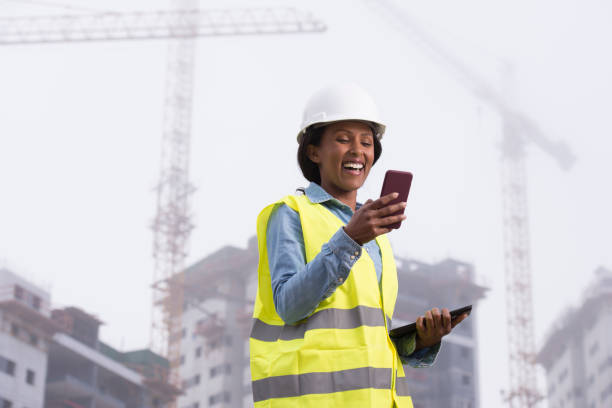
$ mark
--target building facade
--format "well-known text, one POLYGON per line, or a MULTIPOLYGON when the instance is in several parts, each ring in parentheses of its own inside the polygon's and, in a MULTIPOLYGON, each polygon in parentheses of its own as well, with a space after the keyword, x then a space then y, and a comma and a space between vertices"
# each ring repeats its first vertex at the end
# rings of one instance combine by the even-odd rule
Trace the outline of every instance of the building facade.
POLYGON ((444 337, 440 351, 433 366, 425 369, 404 366, 405 373, 409 379, 415 408, 479 408, 478 343, 477 329, 478 309, 477 304, 485 295, 487 289, 475 283, 475 271, 471 264, 451 259, 431 264, 412 259, 397 259, 399 287, 392 327, 401 326, 415 321, 417 317, 433 307, 446 307, 450 310, 472 304, 473 310, 469 317, 456 327, 451 334, 444 337))
POLYGON ((181 390, 169 384, 169 365, 167 360, 146 349, 128 352, 121 352, 100 341, 98 337, 100 322, 97 318, 75 307, 50 310, 50 294, 6 269, 0 269, 0 408, 169 408, 175 401, 181 390))
MULTIPOLYGON (((181 377, 185 394, 179 397, 178 408, 202 408, 207 407, 244 408, 253 406, 250 381, 248 338, 252 322, 252 311, 257 285, 257 240, 253 238, 246 249, 227 246, 187 268, 184 275, 184 300, 181 377)), ((433 367, 422 369, 405 368, 410 380, 416 408, 478 408, 478 402, 477 338, 476 333, 477 307, 471 316, 444 340, 441 352, 433 367)), ((394 327, 412 322, 427 309, 436 306, 454 308, 476 303, 484 296, 486 289, 475 284, 473 267, 466 263, 449 259, 433 265, 406 259, 397 259, 399 290, 393 323, 394 327)))
POLYGON ((45 393, 45 408, 161 408, 170 407, 180 390, 168 384, 169 365, 167 360, 147 350, 121 352, 100 341, 98 335, 99 327, 102 322, 95 317, 75 307, 52 310, 52 319, 60 329, 53 337, 49 350, 47 379, 45 393))
POLYGON ((42 408, 44 403, 45 382, 47 367, 47 358, 50 339, 56 328, 50 318, 50 294, 7 269, 3 268, 0 272, 0 408, 42 408))
POLYGON ((231 407, 252 407, 248 338, 252 322, 252 310, 256 289, 257 264, 258 260, 256 240, 252 238, 247 249, 227 246, 212 254, 188 268, 184 275, 184 297, 183 328, 181 343, 181 361, 180 376, 182 380, 184 393, 178 400, 178 408, 231 407))
POLYGON ((595 271, 595 279, 584 293, 582 303, 579 307, 565 311, 562 316, 549 331, 545 341, 537 356, 537 362, 543 366, 546 372, 548 408, 604 408, 612 407, 612 328, 612 270, 601 267, 595 271))

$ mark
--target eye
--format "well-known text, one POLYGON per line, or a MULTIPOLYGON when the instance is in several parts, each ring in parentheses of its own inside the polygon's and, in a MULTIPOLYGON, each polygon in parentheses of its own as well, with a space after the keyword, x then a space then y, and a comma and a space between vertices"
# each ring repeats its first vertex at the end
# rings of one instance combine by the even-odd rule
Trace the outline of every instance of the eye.
POLYGON ((349 143, 349 139, 345 137, 336 138, 338 139, 336 140, 340 143, 349 143))
POLYGON ((362 144, 364 147, 368 147, 372 146, 372 143, 370 142, 363 141, 362 144))

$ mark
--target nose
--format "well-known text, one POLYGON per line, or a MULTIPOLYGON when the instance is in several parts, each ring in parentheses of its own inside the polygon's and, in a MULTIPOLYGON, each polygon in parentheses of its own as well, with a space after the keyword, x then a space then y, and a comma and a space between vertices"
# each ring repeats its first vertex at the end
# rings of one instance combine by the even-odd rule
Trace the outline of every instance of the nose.
POLYGON ((361 143, 357 140, 353 140, 350 146, 350 148, 349 153, 355 156, 357 156, 361 154, 362 152, 362 147, 361 143))

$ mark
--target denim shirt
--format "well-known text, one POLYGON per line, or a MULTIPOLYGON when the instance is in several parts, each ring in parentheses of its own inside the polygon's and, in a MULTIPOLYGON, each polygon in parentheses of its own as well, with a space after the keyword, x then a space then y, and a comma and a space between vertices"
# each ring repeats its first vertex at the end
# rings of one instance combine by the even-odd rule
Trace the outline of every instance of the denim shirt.
MULTIPOLYGON (((280 204, 273 211, 269 219, 267 229, 267 247, 274 303, 277 313, 288 324, 293 324, 310 315, 316 308, 320 302, 328 297, 347 279, 351 269, 361 256, 364 248, 372 259, 380 287, 382 272, 382 258, 380 249, 374 239, 361 246, 354 241, 340 228, 321 249, 320 253, 310 262, 306 262, 305 250, 299 214, 284 204, 280 204)), ((415 334, 393 341, 403 362, 414 367, 432 366, 438 352, 440 344, 414 352, 415 344, 415 334)), ((345 224, 349 222, 353 214, 352 208, 334 198, 316 183, 311 183, 304 192, 310 201, 324 206, 345 224)), ((360 208, 361 204, 357 202, 356 209, 360 208)))

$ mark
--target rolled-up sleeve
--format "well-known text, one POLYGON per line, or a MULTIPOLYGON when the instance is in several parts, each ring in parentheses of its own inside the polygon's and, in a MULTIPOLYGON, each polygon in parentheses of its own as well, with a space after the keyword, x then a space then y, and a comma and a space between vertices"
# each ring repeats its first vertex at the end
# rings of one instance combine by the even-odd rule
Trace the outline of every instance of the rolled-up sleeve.
POLYGON ((318 304, 333 293, 337 287, 343 284, 347 279, 351 269, 362 253, 362 247, 355 242, 340 228, 322 248, 313 260, 306 262, 303 234, 298 213, 284 204, 281 204, 275 208, 268 221, 266 240, 274 302, 277 313, 287 324, 292 324, 306 317, 315 310, 318 304))
POLYGON ((406 364, 412 367, 429 367, 434 363, 441 346, 441 343, 415 351, 416 345, 416 332, 402 337, 392 339, 395 345, 401 360, 403 364, 406 364))

